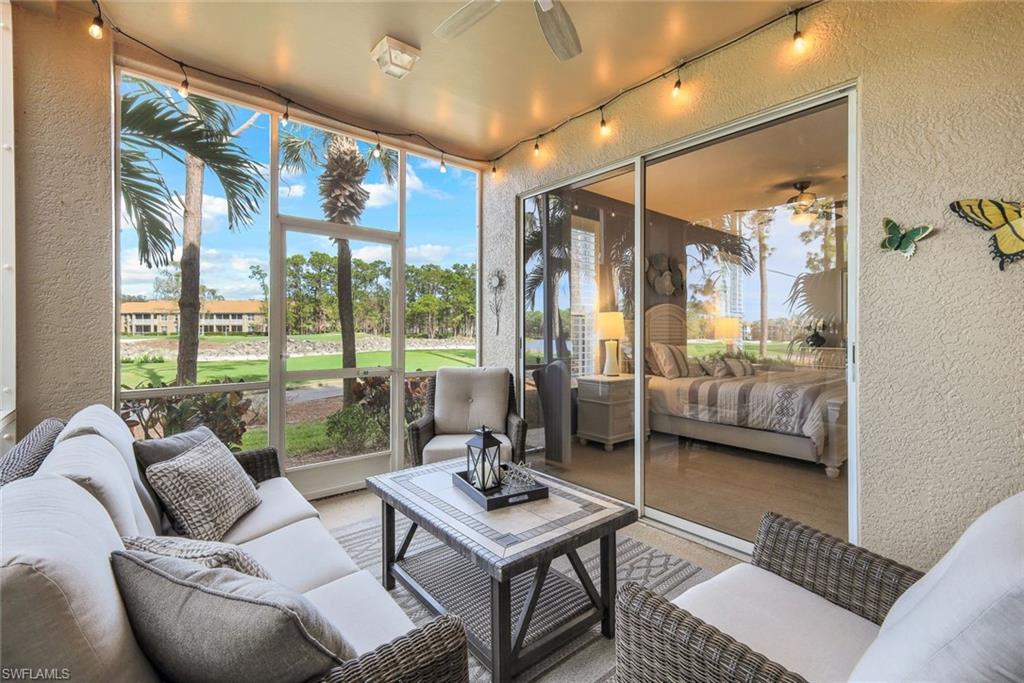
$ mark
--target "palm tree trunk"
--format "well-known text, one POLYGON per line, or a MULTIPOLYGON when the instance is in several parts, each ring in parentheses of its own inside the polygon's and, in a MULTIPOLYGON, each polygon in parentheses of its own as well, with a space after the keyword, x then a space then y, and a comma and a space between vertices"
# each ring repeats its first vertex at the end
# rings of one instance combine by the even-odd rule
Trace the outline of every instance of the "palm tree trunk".
POLYGON ((764 222, 758 221, 758 251, 760 286, 760 317, 759 354, 762 358, 766 356, 767 348, 768 306, 767 248, 764 222))
POLYGON ((181 288, 179 299, 178 350, 176 384, 180 386, 197 383, 197 362, 199 342, 200 293, 200 261, 202 226, 202 201, 205 163, 197 157, 187 154, 185 162, 186 170, 183 209, 182 253, 180 258, 181 288))
MULTIPOLYGON (((350 245, 348 239, 337 239, 338 266, 337 271, 338 310, 342 342, 342 368, 356 368, 356 355, 352 277, 352 257, 350 245)), ((354 385, 354 380, 350 378, 345 380, 343 384, 343 400, 346 407, 352 404, 354 397, 353 391, 354 385)))

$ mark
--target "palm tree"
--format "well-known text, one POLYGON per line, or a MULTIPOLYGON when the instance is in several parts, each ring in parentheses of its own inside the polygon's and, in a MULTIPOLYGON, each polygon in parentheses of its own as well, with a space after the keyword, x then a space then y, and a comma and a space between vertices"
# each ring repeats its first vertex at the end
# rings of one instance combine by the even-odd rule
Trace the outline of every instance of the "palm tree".
POLYGON ((758 259, 760 303, 759 356, 763 358, 767 355, 768 305, 768 258, 775 249, 768 245, 768 232, 774 217, 774 208, 754 210, 747 213, 746 217, 751 223, 753 235, 757 242, 758 248, 758 259))
MULTIPOLYGON (((398 177, 398 153, 393 150, 383 150, 380 155, 360 152, 358 144, 353 138, 310 128, 308 134, 301 135, 288 131, 281 136, 282 170, 303 174, 312 166, 322 168, 319 183, 322 209, 327 220, 339 224, 356 224, 366 207, 370 194, 363 185, 372 163, 379 166, 386 182, 392 186, 398 177)), ((348 239, 335 239, 338 259, 337 284, 338 312, 342 338, 342 368, 356 368, 356 355, 352 276, 352 254, 348 239)), ((350 378, 343 383, 343 399, 345 406, 350 405, 353 399, 353 383, 350 378)))
POLYGON ((130 78, 136 89, 123 95, 121 101, 121 192, 128 218, 137 232, 140 262, 151 268, 166 266, 173 262, 177 230, 174 225, 175 208, 181 206, 183 218, 181 269, 181 292, 179 300, 179 342, 176 384, 196 383, 197 371, 200 303, 200 258, 204 172, 207 167, 216 175, 225 193, 229 229, 236 230, 253 222, 265 193, 261 168, 234 139, 255 122, 260 114, 254 114, 238 128, 231 128, 236 111, 232 106, 194 94, 183 103, 148 81, 130 78), (155 163, 158 158, 175 160, 186 168, 185 197, 171 192, 155 163))

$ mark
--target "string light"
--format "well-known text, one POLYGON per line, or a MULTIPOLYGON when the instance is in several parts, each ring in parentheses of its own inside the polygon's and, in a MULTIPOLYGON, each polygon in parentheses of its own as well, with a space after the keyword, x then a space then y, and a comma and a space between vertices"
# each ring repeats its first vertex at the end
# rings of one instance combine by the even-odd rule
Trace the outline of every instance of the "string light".
POLYGON ((805 48, 805 40, 802 33, 799 29, 799 15, 801 10, 799 8, 793 12, 794 16, 794 24, 795 30, 793 36, 793 45, 797 53, 803 53, 805 48))
POLYGON ((533 152, 535 157, 538 157, 540 153, 540 149, 539 138, 537 138, 534 145, 533 152))
POLYGON ((382 155, 382 146, 381 146, 379 134, 375 134, 377 135, 377 140, 376 144, 372 153, 374 158, 379 159, 382 155))
POLYGON ((185 68, 185 64, 182 62, 178 62, 179 66, 183 74, 184 78, 180 83, 177 93, 183 98, 188 98, 190 93, 188 77, 185 68))
POLYGON ((676 79, 672 89, 672 97, 674 98, 679 96, 681 89, 681 85, 680 70, 682 65, 676 69, 676 79))
POLYGON ((607 123, 604 117, 603 110, 603 106, 600 109, 600 132, 602 136, 607 136, 610 131, 607 123))
POLYGON ((287 127, 289 123, 290 117, 289 111, 290 109, 290 100, 286 100, 286 106, 280 122, 282 127, 287 127))
POLYGON ((103 28, 104 24, 101 11, 97 0, 93 0, 93 5, 95 6, 97 14, 89 26, 88 31, 89 35, 94 39, 99 40, 103 38, 104 31, 103 28))
POLYGON ((444 155, 442 151, 440 165, 439 169, 440 173, 447 173, 447 168, 445 163, 444 156, 444 155))
POLYGON ((492 177, 497 175, 496 174, 497 170, 496 169, 496 163, 493 163, 492 161, 492 166, 491 171, 492 177))

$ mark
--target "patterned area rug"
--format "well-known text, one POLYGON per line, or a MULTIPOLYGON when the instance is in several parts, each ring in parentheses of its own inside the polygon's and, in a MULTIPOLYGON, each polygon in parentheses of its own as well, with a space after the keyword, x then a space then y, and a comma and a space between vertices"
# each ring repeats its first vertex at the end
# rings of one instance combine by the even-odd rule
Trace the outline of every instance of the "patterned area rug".
MULTIPOLYGON (((620 534, 618 541, 618 582, 635 581, 671 600, 688 588, 711 577, 714 573, 620 534)), ((518 676, 516 681, 562 681, 580 683, 614 681, 614 642, 601 636, 599 624, 518 676)), ((357 564, 379 578, 381 573, 381 545, 380 522, 376 520, 366 520, 331 530, 334 536, 357 564)), ((416 625, 427 622, 433 617, 415 598, 399 585, 391 594, 416 625)), ((418 530, 406 557, 438 549, 441 543, 422 530, 418 530)), ((598 577, 599 544, 595 542, 580 549, 579 554, 594 580, 598 577)), ((489 672, 470 653, 470 681, 490 681, 489 672)), ((559 557, 550 568, 569 581, 578 582, 567 560, 559 557)), ((396 513, 396 543, 400 543, 408 527, 408 521, 396 513)))

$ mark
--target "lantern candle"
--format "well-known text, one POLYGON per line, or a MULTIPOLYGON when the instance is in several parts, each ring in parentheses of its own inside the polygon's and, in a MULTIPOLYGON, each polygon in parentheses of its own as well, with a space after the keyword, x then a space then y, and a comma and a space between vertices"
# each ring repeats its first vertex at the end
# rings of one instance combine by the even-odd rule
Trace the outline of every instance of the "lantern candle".
POLYGON ((466 477, 475 488, 482 491, 494 488, 501 484, 500 455, 500 449, 501 443, 485 425, 474 431, 474 435, 466 444, 467 450, 466 459, 466 477))

